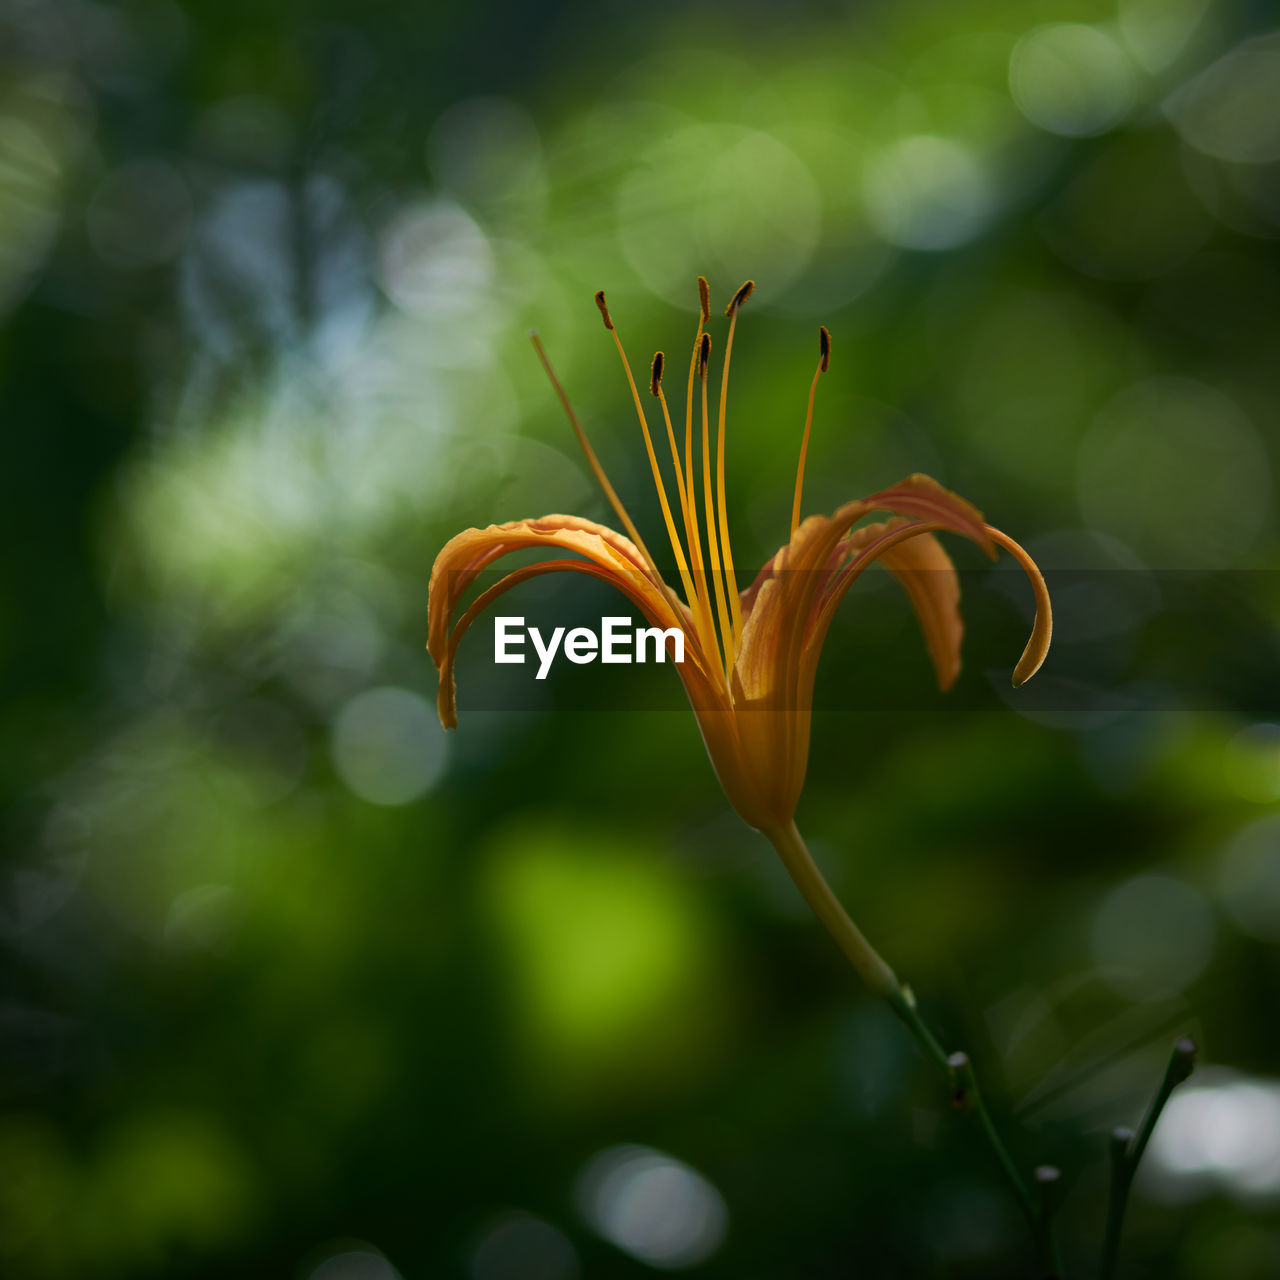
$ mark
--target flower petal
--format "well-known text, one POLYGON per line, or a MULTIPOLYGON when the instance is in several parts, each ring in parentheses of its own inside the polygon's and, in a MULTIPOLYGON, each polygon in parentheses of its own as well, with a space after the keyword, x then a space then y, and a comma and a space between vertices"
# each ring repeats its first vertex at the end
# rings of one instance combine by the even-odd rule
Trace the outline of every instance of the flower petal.
MULTIPOLYGON (((754 605, 745 620, 732 679, 734 714, 745 776, 755 780, 756 804, 764 818, 748 822, 760 828, 789 821, 799 800, 807 769, 811 720, 809 703, 798 705, 793 696, 797 683, 779 669, 786 638, 778 630, 788 615, 788 596, 795 596, 799 578, 782 570, 752 586, 754 605)), ((785 548, 775 559, 775 565, 786 562, 785 548)))
MULTIPOLYGON (((950 558, 932 535, 940 526, 923 522, 894 520, 858 531, 845 542, 862 541, 855 555, 825 590, 815 611, 802 656, 801 687, 811 695, 819 654, 834 612, 847 590, 866 567, 877 560, 885 564, 904 586, 916 610, 942 690, 948 690, 959 672, 963 621, 959 611, 960 587, 950 558)), ((1013 674, 1014 688, 1033 676, 1045 659, 1052 636, 1052 609, 1046 584, 1030 555, 1015 541, 991 525, 984 526, 990 540, 1010 551, 1031 580, 1036 602, 1036 615, 1031 636, 1013 674)))
POLYGON ((832 529, 838 529, 837 538, 848 530, 869 512, 881 510, 931 523, 968 537, 979 545, 992 560, 996 559, 996 552, 981 513, 968 501, 944 487, 927 475, 914 473, 898 483, 859 502, 847 504, 836 511, 831 519, 832 529))
POLYGON ((636 572, 653 583, 653 576, 637 548, 629 539, 602 525, 575 516, 551 515, 540 518, 465 530, 450 540, 437 556, 431 572, 429 586, 429 630, 428 649, 438 666, 446 646, 449 627, 458 601, 478 575, 501 556, 520 549, 559 549, 577 553, 606 569, 636 572))
POLYGON ((1047 587, 1037 565, 1023 547, 1000 530, 988 526, 987 530, 990 537, 1013 555, 1030 579, 1036 601, 1036 612, 1032 633, 1012 675, 1012 683, 1015 688, 1026 682, 1038 671, 1047 654, 1052 638, 1052 607, 1047 587))
POLYGON ((826 587, 817 601, 805 649, 820 646, 830 620, 849 586, 869 563, 878 559, 903 587, 917 615, 941 690, 948 691, 960 672, 960 652, 964 629, 960 608, 960 584, 951 558, 931 531, 939 526, 899 518, 859 529, 839 544, 844 557, 854 554, 826 587))
POLYGON ((921 521, 896 519, 859 530, 841 545, 857 543, 855 555, 829 582, 814 608, 801 657, 800 689, 806 701, 811 698, 821 648, 839 603, 857 578, 871 564, 880 560, 900 580, 917 614, 942 691, 950 688, 959 672, 963 622, 959 611, 960 585, 951 560, 933 535, 941 526, 921 521))
POLYGON ((558 559, 525 566, 506 575, 479 596, 465 612, 449 634, 443 652, 432 655, 439 669, 438 710, 442 724, 447 728, 456 728, 456 683, 454 677, 454 662, 461 640, 477 617, 499 597, 522 582, 549 572, 578 572, 606 581, 622 590, 653 623, 664 627, 683 624, 664 616, 660 620, 652 616, 652 601, 630 587, 625 577, 584 560, 558 559))
POLYGON ((686 636, 686 660, 676 668, 695 708, 727 705, 722 695, 718 695, 688 609, 655 581, 628 540, 602 526, 573 517, 556 516, 463 532, 446 545, 433 568, 428 606, 430 639, 427 647, 439 670, 438 711, 445 728, 456 727, 456 688, 453 669, 458 646, 472 623, 489 605, 519 583, 549 572, 576 572, 605 581, 623 593, 653 626, 682 629, 686 636), (511 571, 481 594, 453 625, 453 615, 460 597, 482 570, 506 553, 531 547, 567 549, 586 557, 549 559, 511 571))
POLYGON ((980 512, 965 500, 923 474, 913 474, 886 490, 839 508, 832 517, 811 516, 801 523, 789 543, 780 549, 744 594, 747 620, 734 673, 734 696, 758 705, 762 699, 773 705, 795 708, 807 707, 812 688, 801 688, 801 657, 814 606, 841 568, 841 543, 854 524, 875 511, 885 510, 968 536, 994 557, 995 549, 980 512), (779 589, 771 592, 763 588, 767 580, 779 583, 779 589), (753 627, 750 620, 759 614, 758 625, 753 627))

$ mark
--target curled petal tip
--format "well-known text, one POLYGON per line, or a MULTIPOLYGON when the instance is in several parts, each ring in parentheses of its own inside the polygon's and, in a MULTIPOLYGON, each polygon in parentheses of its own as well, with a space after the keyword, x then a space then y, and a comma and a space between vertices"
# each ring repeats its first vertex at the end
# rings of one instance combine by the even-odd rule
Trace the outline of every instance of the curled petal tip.
POLYGON ((992 541, 1011 553, 1026 573, 1031 583, 1035 599, 1036 613, 1031 635, 1012 675, 1012 686, 1017 689, 1039 670, 1047 655, 1052 637, 1052 607, 1047 587, 1037 565, 1027 551, 1012 538, 988 524, 985 529, 992 541))
POLYGON ((1052 618, 1047 591, 1041 578, 1038 583, 1037 596, 1037 612, 1031 635, 1012 675, 1012 686, 1017 689, 1038 672, 1047 655, 1052 636, 1052 618))

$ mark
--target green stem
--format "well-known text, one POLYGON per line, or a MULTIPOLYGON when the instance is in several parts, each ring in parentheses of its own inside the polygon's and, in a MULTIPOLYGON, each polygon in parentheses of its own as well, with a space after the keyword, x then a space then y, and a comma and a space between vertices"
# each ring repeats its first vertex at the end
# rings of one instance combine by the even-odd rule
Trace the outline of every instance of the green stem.
POLYGON ((868 987, 886 1001, 918 1043, 927 1057, 944 1075, 957 1105, 973 1114, 1027 1220, 1035 1240, 1044 1275, 1059 1275, 1046 1208, 1038 1209, 1022 1176, 998 1133, 981 1094, 968 1056, 962 1053, 948 1055, 919 1014, 911 988, 901 982, 852 921, 820 872, 793 821, 785 826, 766 832, 802 895, 868 987))
POLYGON ((791 877, 808 904, 871 990, 891 1002, 902 993, 902 986, 893 972, 849 917, 823 877, 793 821, 786 826, 765 833, 774 845, 791 877))
POLYGON ((955 1085, 955 1100, 957 1107, 973 1114, 1026 1218, 1033 1235, 1038 1238, 1041 1234, 1036 1206, 1010 1154, 999 1136, 979 1088, 969 1056, 962 1052, 952 1053, 948 1061, 951 1077, 955 1085))
POLYGON ((1111 1181, 1100 1271, 1101 1280, 1111 1280, 1115 1274, 1129 1193, 1140 1162, 1163 1110, 1174 1089, 1189 1077, 1193 1071, 1196 1047, 1190 1039, 1183 1037, 1176 1042, 1160 1085, 1144 1116, 1136 1137, 1126 1128, 1118 1128, 1112 1132, 1110 1144, 1111 1181))
POLYGON ((903 984, 887 999, 890 1007, 916 1040, 928 1058, 951 1079, 952 1071, 948 1055, 920 1016, 912 990, 907 984, 903 984))
POLYGON ((1062 1265, 1053 1227, 1053 1215, 1055 1207, 1055 1198, 1060 1178, 1060 1172, 1055 1166, 1043 1165, 1035 1168, 1034 1177, 1039 1197, 1036 1219, 1037 1254, 1046 1275, 1057 1277, 1062 1275, 1062 1265))
POLYGON ((1111 1175, 1100 1274, 1103 1280, 1113 1276, 1118 1259, 1119 1248, 1131 1176, 1128 1170, 1128 1151, 1134 1135, 1132 1130, 1126 1127, 1118 1127, 1111 1132, 1109 1147, 1111 1175))

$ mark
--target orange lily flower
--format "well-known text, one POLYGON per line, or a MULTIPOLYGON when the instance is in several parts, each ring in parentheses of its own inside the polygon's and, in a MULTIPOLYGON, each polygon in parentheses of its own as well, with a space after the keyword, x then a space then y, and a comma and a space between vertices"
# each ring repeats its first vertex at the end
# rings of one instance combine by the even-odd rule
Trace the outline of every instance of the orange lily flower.
POLYGON ((821 328, 819 361, 811 383, 795 487, 790 536, 745 590, 738 591, 725 503, 725 430, 729 365, 738 314, 755 286, 747 281, 725 309, 729 322, 720 386, 713 487, 708 400, 709 290, 700 276, 701 312, 688 375, 682 452, 662 386, 664 355, 655 354, 649 391, 659 404, 674 468, 679 524, 672 510, 639 390, 602 292, 595 299, 620 355, 637 413, 682 591, 668 583, 606 476, 535 334, 535 346, 592 470, 626 533, 575 516, 552 515, 464 531, 450 540, 434 562, 429 589, 429 651, 439 670, 438 709, 444 727, 456 727, 455 656, 462 637, 480 613, 517 584, 548 572, 576 572, 600 579, 621 591, 652 626, 684 632, 685 660, 677 666, 715 771, 730 802, 749 825, 768 835, 811 904, 868 980, 887 994, 900 990, 890 971, 867 970, 869 949, 822 881, 792 822, 807 768, 813 689, 820 652, 835 609, 862 571, 878 560, 896 576, 914 605, 941 688, 949 689, 959 672, 962 631, 958 580, 951 561, 934 534, 945 530, 970 538, 994 559, 997 545, 1009 551, 1028 573, 1038 606, 1033 631, 1012 678, 1017 686, 1037 671, 1049 646, 1052 624, 1047 588, 1028 553, 963 499, 920 473, 828 515, 798 518, 817 382, 830 363, 830 335, 821 328), (461 598, 479 574, 508 553, 528 549, 569 554, 514 569, 483 593, 454 621, 461 598), (699 520, 694 458, 695 383, 700 404, 702 514, 699 520), (889 520, 855 528, 868 514, 888 512, 889 520))

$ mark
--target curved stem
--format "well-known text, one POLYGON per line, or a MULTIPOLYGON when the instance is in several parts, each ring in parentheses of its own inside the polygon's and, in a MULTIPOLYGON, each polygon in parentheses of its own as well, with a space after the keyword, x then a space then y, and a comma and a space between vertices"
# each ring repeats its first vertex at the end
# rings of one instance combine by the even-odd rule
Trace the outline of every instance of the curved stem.
POLYGON ((948 1063, 955 1086, 954 1098, 957 1107, 973 1114, 997 1161, 1037 1241, 1042 1233, 1040 1218, 1031 1195, 1012 1158, 996 1129, 978 1085, 971 1061, 967 1054, 958 1051, 950 1056, 948 1063))
POLYGON ((901 982, 856 925, 826 882, 793 822, 764 833, 775 847, 798 890, 869 988, 886 1002, 922 1048, 927 1058, 944 1074, 956 1107, 972 1113, 1031 1229, 1043 1275, 1058 1274, 1047 1211, 1038 1207, 986 1108, 969 1057, 963 1053, 948 1054, 920 1016, 911 987, 901 982))
POLYGON ((789 874, 806 901, 863 980, 874 993, 892 1002, 904 989, 893 971, 879 955, 848 915, 819 870, 793 820, 787 826, 764 832, 779 854, 789 874))
POLYGON ((914 994, 909 985, 903 983, 888 1001, 891 1009, 912 1035, 930 1060, 952 1080, 953 1072, 949 1056, 919 1014, 914 994))

